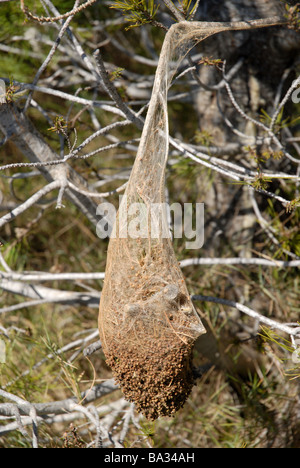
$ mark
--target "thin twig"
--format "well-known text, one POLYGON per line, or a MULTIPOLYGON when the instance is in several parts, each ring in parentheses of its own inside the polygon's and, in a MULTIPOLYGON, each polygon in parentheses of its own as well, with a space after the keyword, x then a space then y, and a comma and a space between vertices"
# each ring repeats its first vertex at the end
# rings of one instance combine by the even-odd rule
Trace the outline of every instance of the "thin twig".
MULTIPOLYGON (((31 85, 35 86, 44 70, 45 70, 53 57, 60 43, 63 36, 71 21, 73 17, 73 15, 68 17, 66 21, 62 26, 58 36, 55 41, 50 51, 49 52, 47 57, 36 73, 31 85)), ((33 90, 31 90, 27 98, 23 111, 26 112, 30 104, 33 93, 33 90)), ((77 7, 79 0, 76 0, 74 6, 75 7, 77 7)), ((21 6, 22 4, 22 0, 21 1, 21 6)))
POLYGON ((12 220, 32 206, 39 200, 50 192, 58 188, 60 188, 61 182, 56 180, 51 183, 50 183, 41 189, 25 201, 25 202, 14 209, 9 213, 0 218, 0 228, 4 226, 4 225, 12 220))
POLYGON ((259 321, 259 323, 263 323, 273 329, 277 329, 288 334, 288 335, 293 336, 299 334, 299 329, 296 327, 292 327, 289 325, 283 324, 264 316, 261 314, 240 303, 220 298, 208 296, 196 295, 191 296, 193 301, 198 301, 211 302, 226 305, 235 308, 249 316, 259 321))
MULTIPOLYGON (((40 23, 47 22, 53 22, 62 20, 71 16, 73 16, 89 6, 96 2, 96 0, 88 0, 83 4, 78 7, 75 7, 70 11, 64 14, 56 16, 57 17, 45 17, 43 16, 39 17, 32 14, 29 10, 24 4, 24 0, 21 0, 21 8, 24 13, 28 18, 38 22, 40 23)), ((76 6, 77 2, 75 2, 76 6)))
POLYGON ((125 103, 117 91, 114 85, 110 80, 107 73, 99 48, 94 54, 98 67, 99 74, 104 84, 109 95, 119 108, 126 117, 128 119, 132 121, 139 129, 143 129, 143 123, 142 119, 135 114, 125 103))
POLYGON ((0 277, 4 278, 8 280, 17 281, 22 281, 34 283, 35 282, 61 281, 69 281, 84 280, 82 281, 91 280, 95 280, 104 279, 105 274, 100 272, 96 273, 57 273, 55 274, 39 272, 31 272, 16 273, 11 271, 9 272, 0 272, 0 277))
MULTIPOLYGON (((300 161, 288 153, 279 140, 272 130, 272 126, 268 127, 263 123, 253 118, 245 113, 241 108, 237 102, 234 96, 229 83, 226 79, 225 74, 225 67, 226 61, 224 61, 223 66, 223 77, 229 98, 235 108, 238 112, 244 119, 249 121, 257 127, 262 129, 274 142, 279 149, 284 153, 286 157, 294 163, 299 164, 300 161)), ((299 80, 300 83, 300 77, 299 80)))

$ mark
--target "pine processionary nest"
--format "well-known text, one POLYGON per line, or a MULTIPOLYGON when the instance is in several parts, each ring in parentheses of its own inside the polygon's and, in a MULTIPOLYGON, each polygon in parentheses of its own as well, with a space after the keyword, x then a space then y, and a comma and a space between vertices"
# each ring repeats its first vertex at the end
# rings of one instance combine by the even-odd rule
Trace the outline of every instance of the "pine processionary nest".
POLYGON ((118 239, 110 240, 110 246, 117 258, 123 257, 126 268, 118 269, 118 271, 106 270, 113 275, 113 280, 105 283, 106 295, 103 299, 105 310, 105 324, 100 320, 100 334, 108 365, 113 369, 115 377, 127 399, 135 402, 137 410, 141 411, 149 418, 154 419, 161 415, 168 415, 176 411, 183 405, 193 386, 193 377, 191 364, 193 344, 196 338, 204 331, 201 323, 193 308, 179 267, 169 243, 160 241, 147 249, 146 242, 131 242, 137 251, 129 259, 123 242, 118 239), (141 248, 142 254, 137 249, 137 244, 141 248))
POLYGON ((193 306, 169 236, 163 235, 168 231, 165 211, 161 210, 162 216, 149 215, 152 204, 164 204, 165 167, 168 155, 168 133, 167 92, 176 69, 192 45, 219 31, 230 29, 244 29, 254 27, 250 23, 212 23, 182 22, 172 26, 166 35, 159 60, 151 99, 137 155, 126 191, 121 203, 108 249, 105 279, 100 303, 99 324, 99 333, 107 363, 112 369, 116 380, 120 385, 126 399, 135 403, 136 409, 150 419, 171 415, 183 406, 193 386, 192 355, 194 342, 205 330, 193 306), (128 236, 128 227, 133 218, 131 208, 137 202, 145 207, 144 215, 139 221, 141 236, 128 236), (158 228, 154 237, 151 229, 154 225, 158 228))

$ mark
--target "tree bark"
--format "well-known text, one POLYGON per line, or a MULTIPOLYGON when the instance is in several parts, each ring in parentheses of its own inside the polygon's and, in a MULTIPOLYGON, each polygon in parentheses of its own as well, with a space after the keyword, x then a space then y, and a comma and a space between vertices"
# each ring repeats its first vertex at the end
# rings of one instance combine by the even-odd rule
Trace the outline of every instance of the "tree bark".
MULTIPOLYGON (((259 30, 220 33, 212 38, 208 38, 204 43, 202 48, 204 56, 226 60, 226 67, 227 71, 240 60, 244 61, 242 66, 232 83, 233 93, 244 111, 252 115, 259 113, 262 108, 267 112, 272 112, 276 93, 279 85, 283 79, 282 96, 295 78, 294 66, 299 59, 300 49, 300 35, 286 26, 277 26, 259 30), (287 69, 291 70, 286 77, 283 76, 287 69)), ((284 16, 286 12, 283 3, 276 0, 201 0, 198 13, 200 21, 239 21, 270 17, 276 15, 284 16)), ((237 138, 227 127, 217 108, 215 91, 207 92, 202 90, 198 93, 195 104, 198 114, 200 129, 210 131, 216 138, 216 143, 232 142, 237 138)), ((223 87, 222 96, 222 106, 225 114, 231 120, 235 127, 249 134, 255 132, 254 126, 247 122, 236 112, 227 96, 226 91, 223 87)), ((199 73, 202 81, 210 85, 218 83, 221 78, 220 72, 215 68, 202 66, 199 73)), ((298 3, 293 1, 288 4, 298 3)))

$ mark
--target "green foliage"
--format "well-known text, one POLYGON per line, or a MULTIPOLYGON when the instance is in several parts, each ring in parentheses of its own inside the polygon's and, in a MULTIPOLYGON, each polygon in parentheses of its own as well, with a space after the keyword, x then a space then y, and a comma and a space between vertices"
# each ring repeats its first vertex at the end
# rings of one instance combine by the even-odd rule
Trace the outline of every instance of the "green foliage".
MULTIPOLYGON (((289 127, 298 123, 300 119, 299 115, 298 117, 293 118, 290 116, 283 118, 284 112, 284 107, 282 107, 276 119, 274 127, 274 132, 277 133, 281 130, 287 127, 289 127)), ((267 126, 269 126, 272 120, 272 117, 263 109, 261 109, 260 121, 266 125, 267 126)))
POLYGON ((8 2, 10 3, 1 4, 1 29, 0 36, 2 40, 8 36, 15 33, 16 30, 19 30, 24 24, 24 15, 20 8, 19 2, 8 2))
POLYGON ((243 397, 246 402, 251 405, 255 402, 265 399, 268 396, 270 387, 269 388, 267 376, 265 370, 261 370, 263 375, 261 377, 255 374, 248 373, 248 379, 242 383, 242 391, 243 397))
POLYGON ((246 146, 244 147, 245 151, 247 151, 251 159, 255 160, 254 161, 257 165, 259 168, 259 165, 264 163, 268 160, 272 158, 275 160, 280 160, 283 156, 283 152, 280 150, 277 151, 268 149, 269 150, 263 150, 262 152, 258 152, 256 147, 246 146))
MULTIPOLYGON (((40 61, 27 55, 32 49, 27 41, 19 41, 9 45, 16 47, 22 48, 22 55, 10 53, 1 52, 1 69, 0 76, 7 78, 13 75, 14 79, 20 81, 29 82, 36 72, 40 65, 40 61)), ((25 34, 28 29, 33 27, 43 33, 43 26, 26 18, 20 7, 20 1, 13 1, 5 3, 1 3, 0 10, 1 18, 0 41, 8 44, 11 37, 16 35, 21 36, 25 34)), ((26 0, 25 4, 31 12, 38 16, 45 15, 45 11, 40 2, 32 0, 26 0)), ((74 0, 67 0, 63 2, 57 0, 52 2, 59 10, 62 14, 71 10, 74 5, 74 0)), ((74 17, 72 24, 73 29, 80 24, 86 24, 85 10, 74 17)), ((51 37, 56 31, 50 27, 47 33, 51 37)), ((48 46, 41 45, 41 52, 45 49, 48 53, 48 46)), ((101 5, 96 7, 102 10, 101 5)))
POLYGON ((271 219, 270 224, 275 231, 276 232, 276 236, 280 244, 278 249, 275 253, 275 257, 279 257, 283 255, 284 251, 292 252, 298 256, 300 256, 300 243, 299 220, 300 215, 299 210, 296 210, 297 204, 297 200, 290 202, 291 208, 287 207, 286 212, 282 211, 279 215, 277 212, 272 199, 268 199, 268 213, 271 219), (286 213, 291 213, 288 219, 286 216, 286 213), (294 212, 292 206, 294 205, 294 212))
POLYGON ((300 197, 296 197, 298 198, 293 199, 288 205, 286 208, 286 211, 289 213, 293 211, 297 208, 300 207, 300 197))
POLYGON ((212 144, 213 140, 213 137, 211 133, 205 130, 201 131, 197 130, 195 133, 195 138, 194 138, 196 143, 204 146, 208 147, 212 144))
MULTIPOLYGON (((2 252, 6 262, 8 263, 13 270, 18 271, 22 271, 25 267, 28 256, 28 246, 25 239, 23 242, 14 242, 10 244, 6 244, 6 248, 5 252, 2 252)), ((4 269, 1 264, 0 266, 0 271, 4 269)))
POLYGON ((179 8, 182 12, 184 15, 186 20, 192 19, 194 13, 197 6, 197 2, 193 2, 193 0, 179 0, 180 7, 179 8))
POLYGON ((280 335, 275 331, 264 326, 262 326, 261 329, 261 333, 259 334, 262 338, 264 342, 269 342, 274 343, 279 347, 291 354, 294 350, 290 341, 280 335))
MULTIPOLYGON (((261 336, 265 343, 274 343, 277 347, 283 349, 288 356, 283 359, 284 361, 293 363, 293 358, 294 353, 298 353, 297 361, 299 362, 299 347, 295 352, 292 342, 282 336, 273 330, 269 329, 266 327, 262 327, 262 331, 261 336)), ((285 374, 292 379, 300 378, 300 364, 296 365, 293 365, 285 371, 285 374)))
MULTIPOLYGON (((280 150, 276 151, 271 149, 258 150, 256 146, 252 147, 253 146, 247 146, 243 148, 247 152, 249 157, 254 161, 257 166, 256 171, 257 169, 257 174, 253 180, 250 185, 254 188, 258 190, 267 190, 269 185, 272 181, 272 179, 264 175, 263 174, 263 166, 269 159, 280 160, 283 156, 283 152, 280 150)), ((290 208, 293 209, 293 203, 290 208)))
POLYGON ((52 341, 49 333, 45 329, 45 337, 41 338, 45 346, 47 351, 53 356, 54 360, 58 366, 60 376, 67 389, 71 390, 72 394, 77 397, 80 402, 81 399, 81 394, 79 384, 82 377, 77 375, 77 368, 66 359, 63 354, 59 352, 59 349, 57 343, 52 341))
POLYGON ((290 6, 289 4, 285 4, 285 6, 286 14, 284 15, 287 19, 288 20, 290 29, 295 29, 293 30, 299 31, 300 27, 300 12, 299 3, 295 4, 297 5, 290 6))
POLYGON ((10 78, 10 81, 8 86, 6 89, 6 95, 5 93, 6 102, 9 103, 13 102, 20 98, 22 96, 27 93, 27 90, 19 91, 20 87, 14 84, 14 80, 11 76, 10 78))
POLYGON ((261 190, 267 190, 268 188, 269 183, 272 181, 271 179, 264 176, 259 172, 256 176, 254 181, 251 182, 251 186, 256 189, 261 190))
POLYGON ((54 120, 54 126, 49 128, 48 130, 52 132, 54 132, 58 134, 64 134, 66 129, 68 128, 68 125, 63 116, 56 116, 54 120))
POLYGON ((213 66, 219 69, 221 68, 221 64, 224 62, 220 59, 214 59, 211 57, 202 57, 198 64, 201 64, 205 66, 213 66))
POLYGON ((124 15, 126 21, 131 24, 125 29, 128 30, 132 28, 141 26, 149 23, 153 23, 158 7, 154 2, 154 0, 114 0, 110 7, 111 8, 120 10, 124 15))
POLYGON ((122 75, 122 74, 125 69, 120 67, 117 68, 110 73, 110 81, 113 81, 119 79, 122 75))
MULTIPOLYGON (((155 446, 156 426, 156 422, 154 421, 149 421, 145 419, 142 419, 139 423, 139 429, 141 429, 137 432, 135 432, 135 436, 142 439, 143 440, 152 446, 155 446)), ((129 447, 130 447, 130 443, 129 442, 124 446, 129 447)))
POLYGON ((281 150, 277 151, 271 150, 266 150, 262 152, 262 158, 263 161, 267 161, 268 159, 273 158, 274 160, 278 160, 282 158, 284 154, 281 150))
MULTIPOLYGON (((172 166, 171 173, 171 178, 170 183, 174 180, 175 184, 178 177, 182 179, 184 185, 182 188, 182 192, 185 193, 187 188, 193 186, 197 177, 199 173, 199 168, 189 159, 185 158, 181 158, 172 166)), ((178 192, 177 199, 181 198, 180 197, 178 192)), ((191 192, 189 196, 192 196, 191 192)))

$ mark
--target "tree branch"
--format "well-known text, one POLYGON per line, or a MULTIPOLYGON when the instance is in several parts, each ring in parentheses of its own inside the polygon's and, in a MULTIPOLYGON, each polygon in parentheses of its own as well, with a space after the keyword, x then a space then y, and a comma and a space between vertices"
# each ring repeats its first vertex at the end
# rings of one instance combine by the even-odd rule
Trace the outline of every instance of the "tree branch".
POLYGON ((283 268, 291 267, 300 268, 300 260, 288 261, 283 261, 270 259, 270 260, 262 258, 242 258, 238 257, 236 258, 197 258, 185 259, 180 262, 181 269, 182 268, 194 265, 204 266, 219 265, 258 265, 270 267, 283 268))
POLYGON ((276 329, 286 333, 291 336, 299 335, 300 328, 296 323, 294 327, 281 323, 267 317, 266 317, 244 305, 237 302, 231 301, 222 298, 210 297, 212 296, 193 295, 191 297, 193 301, 198 301, 211 302, 226 305, 235 308, 258 321, 259 323, 263 323, 272 329, 276 329))
MULTIPOLYGON (((43 167, 43 163, 50 163, 59 159, 55 152, 49 147, 28 119, 14 106, 7 104, 0 105, 0 128, 4 133, 18 148, 24 155, 28 159, 33 162, 38 162, 42 167, 39 167, 40 172, 42 173, 48 182, 51 182, 59 180, 66 175, 67 179, 83 190, 88 188, 87 182, 72 168, 66 164, 62 167, 43 167)), ((66 195, 83 214, 96 226, 98 221, 96 215, 97 205, 88 197, 83 194, 68 190, 66 195)))

